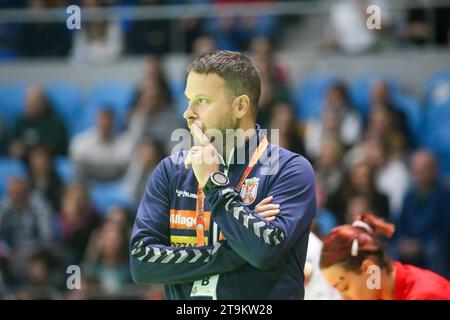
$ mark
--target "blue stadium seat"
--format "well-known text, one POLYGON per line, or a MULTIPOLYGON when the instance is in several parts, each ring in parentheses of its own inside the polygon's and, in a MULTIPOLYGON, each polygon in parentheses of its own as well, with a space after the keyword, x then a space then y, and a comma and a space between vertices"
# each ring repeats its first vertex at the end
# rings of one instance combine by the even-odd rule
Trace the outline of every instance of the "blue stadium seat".
POLYGON ((426 110, 425 114, 424 125, 421 133, 422 139, 421 141, 423 146, 435 152, 439 160, 441 173, 446 176, 450 175, 450 101, 443 103, 438 106, 430 107, 426 110))
POLYGON ((392 94, 396 94, 400 91, 399 86, 397 82, 392 76, 375 72, 371 72, 363 75, 354 80, 350 86, 349 91, 350 98, 353 104, 360 112, 366 119, 369 115, 370 101, 371 87, 376 81, 383 80, 387 81, 392 94))
POLYGON ((75 172, 74 167, 71 161, 68 157, 62 156, 58 156, 54 161, 55 170, 64 182, 64 183, 68 184, 74 181, 75 176, 75 172))
POLYGON ((437 73, 428 81, 426 91, 426 104, 430 107, 435 106, 450 100, 450 69, 442 72, 437 73))
POLYGON ((89 104, 100 105, 107 105, 113 108, 118 115, 123 116, 127 114, 131 104, 134 92, 134 87, 132 84, 124 82, 110 80, 112 81, 105 81, 95 86, 91 92, 89 102, 89 104))
POLYGON ((46 87, 46 92, 51 102, 55 108, 55 111, 61 116, 70 132, 72 134, 75 130, 79 116, 81 113, 82 106, 80 89, 73 83, 65 81, 58 82, 54 82, 46 87))
POLYGON ((396 107, 405 114, 408 122, 408 124, 411 130, 410 134, 414 136, 416 142, 420 138, 421 124, 422 126, 421 119, 422 113, 422 109, 419 103, 414 99, 410 97, 400 93, 396 93, 393 97, 393 102, 396 107))
POLYGON ((23 111, 27 86, 23 83, 11 83, 7 84, 0 84, 0 112, 4 119, 8 127, 12 126, 15 120, 23 111))
POLYGON ((171 93, 173 97, 173 103, 176 109, 177 114, 180 119, 184 118, 183 117, 183 114, 187 107, 187 101, 184 92, 186 81, 187 80, 184 80, 176 82, 173 81, 169 83, 171 93))
POLYGON ((18 176, 22 177, 27 175, 27 170, 25 165, 20 161, 13 159, 14 158, 1 157, 0 160, 0 196, 3 196, 5 194, 8 181, 11 177, 18 176))
POLYGON ((338 82, 339 80, 336 76, 325 74, 317 74, 309 77, 297 85, 297 89, 294 96, 297 115, 298 119, 307 120, 312 119, 320 116, 324 103, 324 99, 326 92, 330 86, 338 82))
POLYGON ((121 182, 113 182, 109 183, 95 183, 90 189, 90 195, 93 202, 100 214, 106 215, 109 208, 116 205, 121 206, 128 209, 133 209, 133 200, 127 193, 122 186, 121 182))

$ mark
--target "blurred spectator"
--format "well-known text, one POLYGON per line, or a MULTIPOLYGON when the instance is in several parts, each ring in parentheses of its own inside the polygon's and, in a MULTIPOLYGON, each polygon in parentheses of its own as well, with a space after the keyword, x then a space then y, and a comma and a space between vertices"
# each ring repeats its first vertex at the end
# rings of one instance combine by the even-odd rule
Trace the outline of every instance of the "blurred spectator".
POLYGON ((142 196, 145 191, 148 179, 156 165, 164 158, 164 149, 162 145, 147 138, 143 138, 137 147, 137 151, 133 157, 125 174, 123 180, 124 187, 127 193, 132 196, 136 203, 139 203, 142 196))
POLYGON ((119 225, 106 221, 99 230, 92 235, 88 248, 84 264, 86 273, 91 277, 98 279, 101 290, 107 295, 118 296, 123 293, 123 288, 131 283, 131 274, 129 269, 128 252, 129 231, 119 225))
MULTIPOLYGON (((268 128, 273 110, 274 106, 278 103, 290 103, 290 94, 287 80, 287 76, 276 63, 268 48, 263 50, 254 52, 252 57, 259 74, 261 81, 261 90, 260 99, 258 105, 257 123, 261 125, 261 128, 268 128)), ((258 50, 262 49, 258 47, 258 50)))
POLYGON ((100 225, 100 219, 90 201, 86 186, 79 184, 70 184, 66 190, 61 205, 61 213, 59 217, 60 235, 63 243, 65 256, 68 263, 73 264, 79 263, 82 259, 92 232, 100 225))
POLYGON ((403 208, 397 225, 396 238, 398 254, 400 259, 406 263, 410 263, 425 268, 432 270, 444 276, 449 277, 449 254, 448 245, 450 242, 450 192, 442 186, 438 179, 438 169, 436 157, 430 152, 423 150, 419 150, 412 155, 410 167, 413 182, 413 186, 406 196, 403 203, 403 208))
POLYGON ((58 212, 60 207, 60 203, 63 191, 63 183, 55 169, 51 152, 46 145, 39 145, 30 150, 29 161, 30 173, 32 189, 46 199, 46 200, 51 206, 54 211, 58 212))
POLYGON ((356 217, 361 216, 359 215, 366 214, 372 212, 369 202, 366 196, 357 195, 352 197, 348 200, 345 216, 345 222, 343 222, 347 224, 350 222, 354 221, 356 217))
POLYGON ((336 217, 332 211, 326 207, 327 201, 327 196, 324 191, 323 186, 319 178, 316 183, 316 191, 317 211, 315 219, 316 220, 317 236, 321 238, 325 237, 333 228, 337 226, 337 221, 336 217))
POLYGON ((328 135, 335 136, 336 132, 340 140, 346 148, 353 146, 358 140, 362 132, 362 119, 355 109, 350 104, 346 87, 343 83, 337 83, 329 88, 326 94, 326 102, 324 110, 324 115, 321 119, 310 121, 307 125, 306 130, 308 145, 308 152, 312 155, 316 156, 320 148, 321 141, 328 135))
POLYGON ((31 299, 61 299, 61 284, 64 283, 65 272, 60 267, 60 262, 56 256, 49 250, 40 250, 32 255, 28 260, 27 265, 27 281, 25 286, 21 295, 25 293, 29 295, 31 299))
POLYGON ((369 52, 375 49, 378 41, 379 33, 375 30, 370 30, 367 26, 367 21, 369 14, 365 11, 369 5, 378 5, 381 9, 382 13, 381 18, 381 29, 386 28, 389 18, 389 12, 386 7, 386 2, 378 0, 369 2, 364 0, 345 0, 334 3, 331 7, 329 26, 330 32, 322 41, 323 47, 326 49, 338 50, 345 53, 356 54, 369 52))
MULTIPOLYGON (((71 55, 73 60, 76 61, 98 63, 106 63, 115 61, 119 58, 123 50, 123 38, 121 26, 115 21, 103 21, 89 21, 83 24, 80 31, 79 29, 75 34, 71 55)), ((100 0, 82 0, 82 8, 95 8, 105 6, 104 1, 100 0)))
POLYGON ((376 109, 384 109, 392 118, 391 128, 395 128, 398 132, 402 134, 405 140, 405 144, 408 149, 411 145, 412 141, 411 134, 412 136, 412 131, 409 125, 408 120, 405 114, 399 107, 394 104, 393 97, 393 93, 390 88, 388 83, 384 80, 381 80, 374 82, 371 88, 371 97, 370 95, 371 103, 371 113, 376 109))
POLYGON ((106 223, 111 223, 120 227, 127 231, 127 232, 130 231, 132 223, 130 214, 122 207, 120 206, 112 206, 108 211, 105 220, 106 223))
POLYGON ((401 158, 405 155, 409 148, 409 144, 406 132, 402 131, 395 120, 395 117, 391 110, 382 105, 378 104, 373 106, 369 118, 367 128, 365 134, 365 139, 370 140, 386 141, 393 156, 401 158))
POLYGON ((362 162, 355 165, 345 178, 342 187, 335 193, 329 197, 327 206, 335 213, 339 223, 345 223, 345 215, 349 201, 353 196, 362 196, 366 198, 370 207, 374 210, 374 214, 388 220, 389 216, 389 208, 388 199, 386 195, 378 191, 375 185, 374 177, 374 173, 369 164, 362 162))
POLYGON ((117 133, 114 124, 114 112, 110 109, 104 108, 98 111, 96 126, 85 131, 75 136, 71 142, 70 149, 70 156, 75 165, 77 180, 82 182, 95 181, 111 181, 119 178, 123 175, 130 160, 134 149, 142 130, 143 120, 135 116, 131 121, 128 130, 122 134, 117 133))
POLYGON ((397 32, 401 40, 405 40, 410 44, 421 46, 427 43, 433 43, 442 46, 450 46, 450 22, 448 18, 450 15, 450 7, 443 6, 439 6, 435 8, 429 7, 430 1, 428 0, 420 0, 421 6, 408 9, 407 8, 405 21, 399 28, 397 32))
POLYGON ((391 210, 392 219, 393 218, 397 217, 401 209, 403 200, 409 186, 410 182, 408 169, 405 163, 397 157, 393 157, 387 142, 372 139, 368 142, 367 155, 367 159, 376 171, 375 178, 377 188, 388 196, 389 200, 389 206, 391 210))
POLYGON ((132 110, 132 118, 136 118, 142 120, 145 124, 144 134, 150 137, 156 141, 165 145, 165 152, 169 154, 176 142, 170 139, 173 131, 181 126, 181 122, 175 114, 175 110, 174 109, 167 99, 167 96, 160 84, 155 81, 147 79, 139 92, 132 110))
POLYGON ((209 36, 200 36, 193 42, 192 49, 192 53, 194 57, 197 57, 203 54, 215 51, 216 50, 216 46, 215 42, 213 38, 209 36))
MULTIPOLYGON (((279 22, 277 17, 270 15, 243 15, 239 12, 228 11, 228 15, 221 15, 215 18, 211 19, 207 22, 207 31, 215 38, 218 48, 222 49, 243 51, 247 50, 252 39, 262 37, 270 39, 275 39, 277 33, 279 22)), ((212 2, 217 5, 228 4, 251 3, 251 2, 264 3, 269 7, 274 0, 213 0, 212 2)), ((221 14, 226 10, 221 7, 221 14)))
MULTIPOLYGON (((157 20, 139 20, 131 21, 126 33, 126 41, 127 51, 132 54, 164 54, 169 52, 170 46, 171 25, 169 20, 163 19, 159 19, 157 20)), ((135 5, 159 5, 164 4, 164 0, 136 0, 135 5)))
MULTIPOLYGON (((19 48, 21 55, 28 57, 58 57, 67 56, 71 46, 71 37, 65 23, 57 22, 28 22, 23 25, 19 48)), ((46 10, 47 8, 56 7, 57 5, 48 0, 29 0, 29 8, 32 15, 38 14, 46 10)), ((40 20, 36 15, 36 21, 40 20)))
POLYGON ((27 91, 25 103, 25 112, 16 121, 13 127, 12 134, 12 140, 10 144, 10 155, 16 158, 25 159, 30 148, 42 143, 47 144, 54 154, 66 154, 68 141, 67 132, 64 123, 55 112, 44 93, 43 89, 38 86, 30 86, 27 91))
POLYGON ((279 139, 279 146, 287 149, 293 152, 304 155, 305 153, 304 149, 303 142, 300 136, 300 132, 298 124, 296 120, 294 109, 288 104, 280 103, 274 107, 270 124, 270 129, 278 129, 279 139))
POLYGON ((152 82, 157 83, 161 91, 161 95, 160 99, 164 101, 168 105, 172 104, 173 100, 172 94, 169 82, 163 68, 161 60, 157 56, 153 55, 150 55, 145 58, 143 67, 144 71, 144 75, 143 79, 139 82, 140 84, 135 95, 135 99, 137 100, 142 90, 145 90, 145 85, 152 82))
POLYGON ((13 274, 18 279, 25 279, 25 269, 27 258, 37 250, 50 244, 50 241, 53 237, 52 221, 53 215, 46 201, 37 194, 33 194, 25 177, 12 177, 8 183, 8 195, 0 201, 0 243, 7 251, 8 258, 11 263, 13 274))
POLYGON ((322 142, 321 147, 320 153, 315 162, 315 170, 318 181, 319 179, 322 183, 323 191, 327 197, 335 193, 341 187, 343 180, 343 168, 341 165, 341 161, 343 153, 343 148, 338 139, 332 138, 328 138, 322 142))
POLYGON ((306 126, 305 131, 305 145, 306 151, 308 155, 311 159, 316 159, 319 155, 321 148, 322 142, 327 139, 339 137, 340 135, 340 120, 338 114, 330 110, 326 110, 322 115, 320 120, 318 121, 309 122, 306 126))

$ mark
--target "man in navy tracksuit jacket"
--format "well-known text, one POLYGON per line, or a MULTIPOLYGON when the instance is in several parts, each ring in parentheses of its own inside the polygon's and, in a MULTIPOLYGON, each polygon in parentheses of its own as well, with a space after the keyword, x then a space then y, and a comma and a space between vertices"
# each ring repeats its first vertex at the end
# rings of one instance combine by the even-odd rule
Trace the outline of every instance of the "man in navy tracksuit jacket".
POLYGON ((301 156, 271 144, 261 149, 262 144, 268 141, 254 122, 255 101, 259 99, 259 76, 248 58, 238 53, 221 51, 201 56, 191 64, 186 89, 189 106, 184 115, 194 136, 198 136, 198 129, 192 130, 193 122, 201 119, 206 128, 231 128, 253 129, 245 138, 245 143, 236 146, 231 152, 229 161, 223 161, 218 165, 192 163, 189 169, 185 168, 186 157, 193 157, 211 147, 201 146, 191 150, 192 154, 181 152, 165 158, 155 169, 149 180, 138 210, 130 244, 132 277, 136 283, 165 283, 165 298, 173 299, 304 299, 304 280, 303 271, 306 255, 310 228, 316 209, 314 172, 308 161, 301 156), (280 214, 270 222, 254 212, 256 204, 268 196, 273 196, 273 202, 280 205, 280 214), (204 242, 199 242, 198 224, 199 184, 204 190, 204 242), (226 99, 221 97, 233 71, 239 75, 231 78, 234 82, 233 100, 227 109, 222 105, 226 99), (249 163, 258 149, 264 152, 249 172, 249 163), (247 175, 240 191, 236 189, 245 171, 247 175), (229 119, 229 123, 217 123, 218 119, 229 119), (243 155, 243 161, 238 161, 238 154, 243 155), (221 69, 225 62, 229 70, 221 69), (221 181, 224 172, 228 177, 221 181))

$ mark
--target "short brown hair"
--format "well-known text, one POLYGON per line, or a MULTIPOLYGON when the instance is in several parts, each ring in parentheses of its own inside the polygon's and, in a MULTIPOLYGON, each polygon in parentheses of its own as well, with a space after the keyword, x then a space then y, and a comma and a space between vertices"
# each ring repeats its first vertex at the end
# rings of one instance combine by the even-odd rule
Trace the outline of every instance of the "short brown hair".
POLYGON ((250 59, 250 58, 239 52, 225 51, 216 51, 214 52, 206 53, 199 56, 190 64, 187 70, 187 73, 194 72, 201 74, 207 74, 209 73, 216 74, 225 80, 225 84, 233 97, 233 98, 244 94, 249 96, 252 109, 255 117, 261 90, 261 81, 258 72, 250 59))

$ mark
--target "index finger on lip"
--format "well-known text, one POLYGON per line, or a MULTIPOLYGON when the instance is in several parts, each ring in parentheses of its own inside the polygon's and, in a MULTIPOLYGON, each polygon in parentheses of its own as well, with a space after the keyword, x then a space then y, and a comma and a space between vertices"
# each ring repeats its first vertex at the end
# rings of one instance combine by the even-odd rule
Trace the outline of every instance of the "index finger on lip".
POLYGON ((210 140, 209 139, 199 126, 196 123, 192 123, 191 127, 191 131, 195 139, 203 146, 205 146, 210 144, 210 140))

